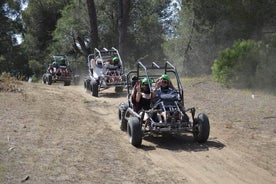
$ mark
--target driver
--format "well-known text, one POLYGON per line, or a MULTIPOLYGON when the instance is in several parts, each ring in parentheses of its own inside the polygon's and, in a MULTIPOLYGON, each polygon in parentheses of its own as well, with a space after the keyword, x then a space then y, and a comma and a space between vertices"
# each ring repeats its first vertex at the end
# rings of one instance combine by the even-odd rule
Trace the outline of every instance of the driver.
MULTIPOLYGON (((177 93, 177 92, 172 83, 168 75, 166 74, 164 74, 156 81, 155 88, 153 91, 153 97, 157 97, 158 99, 164 94, 172 94, 177 93)), ((160 123, 167 120, 167 118, 166 111, 162 111, 162 112, 157 114, 158 119, 160 123)))
POLYGON ((120 62, 118 57, 117 56, 112 59, 112 64, 115 66, 119 66, 120 63, 118 62, 120 62))
POLYGON ((156 82, 154 91, 153 96, 158 98, 159 96, 160 98, 161 94, 168 94, 175 93, 176 91, 176 90, 172 84, 172 83, 168 75, 167 74, 163 74, 156 82))

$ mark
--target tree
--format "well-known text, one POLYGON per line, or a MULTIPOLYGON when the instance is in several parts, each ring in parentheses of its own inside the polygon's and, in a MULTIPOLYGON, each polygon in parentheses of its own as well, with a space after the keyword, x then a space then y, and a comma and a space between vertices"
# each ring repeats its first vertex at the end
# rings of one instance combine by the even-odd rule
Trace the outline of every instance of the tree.
POLYGON ((182 1, 179 21, 175 24, 177 33, 175 37, 168 41, 164 46, 167 56, 176 60, 180 66, 184 66, 183 72, 190 75, 207 74, 211 74, 211 67, 214 60, 218 55, 218 52, 226 47, 230 46, 236 39, 263 39, 262 30, 264 26, 270 22, 273 22, 276 17, 276 6, 275 1, 270 0, 265 2, 256 0, 246 0, 237 2, 230 0, 221 1, 217 0, 211 0, 207 1, 195 0, 193 1, 187 0, 182 1), (186 48, 185 55, 181 54, 184 51, 180 48, 186 48))
POLYGON ((22 33, 23 29, 21 17, 21 12, 22 10, 21 5, 22 5, 20 1, 14 1, 10 0, 6 1, 0 0, 0 20, 1 24, 0 31, 1 36, 0 37, 0 72, 6 71, 8 72, 15 69, 18 70, 23 70, 27 61, 24 59, 24 55, 21 51, 21 49, 17 42, 16 35, 20 35, 22 33))
POLYGON ((62 17, 58 20, 57 27, 54 33, 54 41, 51 47, 51 50, 60 50, 67 51, 71 54, 75 52, 83 55, 87 55, 87 52, 91 52, 96 47, 102 48, 104 47, 109 48, 114 47, 119 48, 121 54, 124 60, 132 60, 140 57, 149 52, 156 57, 161 55, 161 58, 163 56, 162 51, 160 55, 161 48, 163 29, 160 20, 163 14, 162 12, 167 5, 165 0, 156 2, 155 1, 145 2, 136 1, 134 2, 127 0, 121 1, 111 0, 94 1, 94 6, 92 1, 84 3, 78 0, 72 0, 61 12, 62 17), (93 40, 98 40, 98 44, 94 44, 97 43, 93 40), (139 53, 141 49, 142 53, 139 53))
POLYGON ((97 17, 96 10, 94 0, 87 0, 87 5, 89 18, 90 26, 90 44, 92 48, 97 48, 98 46, 98 34, 97 17))
MULTIPOLYGON (((130 7, 130 0, 119 0, 119 50, 122 55, 123 56, 127 55, 127 35, 128 35, 127 33, 129 21, 130 7)), ((125 59, 124 57, 123 59, 125 59)))
POLYGON ((53 38, 52 34, 56 27, 56 23, 61 16, 60 10, 62 10, 64 6, 70 2, 65 0, 63 1, 41 0, 36 1, 29 1, 27 9, 23 13, 23 20, 25 24, 26 29, 26 33, 24 35, 24 40, 23 44, 28 54, 29 60, 36 60, 44 63, 48 57, 49 52, 48 48, 53 38))

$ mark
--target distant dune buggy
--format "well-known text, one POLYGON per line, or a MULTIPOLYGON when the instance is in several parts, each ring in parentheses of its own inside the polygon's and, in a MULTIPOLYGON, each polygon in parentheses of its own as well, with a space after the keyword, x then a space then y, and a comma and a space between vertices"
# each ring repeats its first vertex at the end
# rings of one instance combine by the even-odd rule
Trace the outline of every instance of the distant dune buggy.
POLYGON ((99 90, 104 89, 110 88, 111 87, 115 87, 115 92, 122 92, 126 84, 126 77, 124 73, 124 64, 121 59, 121 57, 118 51, 118 50, 113 47, 109 50, 105 48, 101 51, 96 48, 94 49, 94 53, 89 55, 88 58, 88 64, 89 74, 84 80, 84 87, 87 91, 91 91, 92 95, 93 96, 98 97, 99 90))
POLYGON ((120 104, 118 112, 120 123, 120 129, 127 132, 129 140, 132 145, 137 147, 141 145, 143 137, 148 136, 160 136, 168 134, 173 135, 173 134, 192 133, 195 140, 200 143, 206 142, 209 136, 210 129, 209 120, 206 114, 200 113, 196 116, 194 107, 190 108, 185 108, 184 105, 183 88, 176 69, 169 61, 165 63, 164 67, 162 67, 153 62, 151 66, 145 66, 142 62, 138 61, 137 66, 137 70, 130 71, 127 75, 127 82, 128 102, 120 104), (173 85, 176 90, 176 93, 162 95, 157 98, 153 98, 151 101, 151 106, 149 110, 142 110, 138 112, 135 110, 137 105, 133 98, 133 92, 135 89, 135 85, 136 81, 144 79, 145 77, 152 81, 149 85, 152 93, 153 91, 155 83, 162 74, 167 74, 172 79, 173 85), (166 121, 158 119, 158 113, 165 113, 167 117, 166 121), (145 123, 144 118, 146 112, 149 117, 150 122, 145 123))
POLYGON ((64 86, 69 86, 73 81, 76 85, 78 83, 79 79, 79 75, 77 75, 73 74, 73 71, 71 70, 69 62, 66 56, 64 55, 54 55, 52 58, 52 63, 50 63, 45 74, 43 74, 42 80, 44 84, 46 84, 50 85, 53 83, 59 82, 63 82, 64 84, 64 86))

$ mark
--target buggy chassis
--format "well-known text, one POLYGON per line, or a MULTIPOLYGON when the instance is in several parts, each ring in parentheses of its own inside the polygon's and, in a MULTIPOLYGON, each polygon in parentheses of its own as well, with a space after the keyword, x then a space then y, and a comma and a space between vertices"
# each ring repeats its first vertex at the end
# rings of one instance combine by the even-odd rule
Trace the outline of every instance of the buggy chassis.
POLYGON ((172 135, 186 133, 192 133, 195 141, 202 143, 206 142, 209 136, 210 129, 209 120, 206 114, 200 113, 196 116, 196 111, 194 107, 185 109, 184 104, 184 97, 183 88, 176 69, 171 63, 167 61, 163 68, 154 62, 152 62, 152 66, 147 67, 142 62, 138 60, 137 65, 137 69, 127 73, 127 81, 128 103, 120 103, 118 112, 120 128, 123 131, 127 131, 130 143, 134 146, 138 147, 141 146, 143 137, 148 136, 160 136, 168 134, 172 135), (175 77, 177 95, 166 95, 158 99, 152 99, 151 109, 138 112, 133 111, 135 105, 132 99, 131 91, 135 90, 134 83, 146 77, 150 80, 152 80, 152 86, 149 81, 151 93, 153 90, 153 85, 161 74, 167 74, 175 77), (157 121, 156 114, 162 111, 166 111, 167 116, 167 120, 157 121), (144 118, 146 112, 150 118, 150 124, 145 123, 144 118), (150 74, 150 71, 155 71, 154 74, 150 74), (134 77, 136 81, 132 81, 134 77))
POLYGON ((73 82, 76 84, 77 84, 79 79, 79 75, 75 75, 71 69, 70 66, 70 64, 66 56, 64 55, 54 55, 53 54, 52 59, 56 64, 57 62, 57 66, 52 66, 52 64, 49 64, 49 66, 46 72, 46 73, 43 74, 42 78, 42 82, 45 84, 51 85, 53 83, 59 82, 63 82, 65 87, 71 85, 71 82, 73 82), (58 64, 60 60, 64 59, 64 65, 60 65, 58 64))
POLYGON ((84 80, 84 87, 87 91, 91 91, 92 95, 93 96, 98 97, 98 92, 101 90, 107 89, 111 87, 115 87, 115 92, 122 92, 126 84, 126 77, 124 73, 125 67, 124 69, 124 64, 122 60, 118 50, 113 47, 110 49, 103 48, 103 50, 100 50, 96 48, 94 49, 94 53, 88 55, 87 61, 88 65, 88 69, 89 74, 88 75, 84 80), (118 57, 119 61, 118 66, 110 65, 110 61, 111 61, 113 57, 118 57), (94 63, 93 65, 93 62, 97 62, 97 60, 101 60, 102 64, 101 68, 94 63))

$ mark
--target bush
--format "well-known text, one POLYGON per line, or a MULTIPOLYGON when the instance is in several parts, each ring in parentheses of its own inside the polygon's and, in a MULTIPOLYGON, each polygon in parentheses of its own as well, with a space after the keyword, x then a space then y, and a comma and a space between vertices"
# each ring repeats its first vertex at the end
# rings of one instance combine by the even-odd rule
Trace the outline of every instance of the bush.
POLYGON ((220 58, 215 60, 212 69, 212 75, 215 80, 229 87, 247 88, 266 87, 264 88, 271 87, 275 82, 275 69, 276 71, 275 63, 273 61, 275 50, 272 44, 265 44, 261 41, 245 40, 239 40, 234 42, 233 48, 228 48, 224 50, 220 53, 220 58), (267 82, 263 83, 264 79, 267 82))

